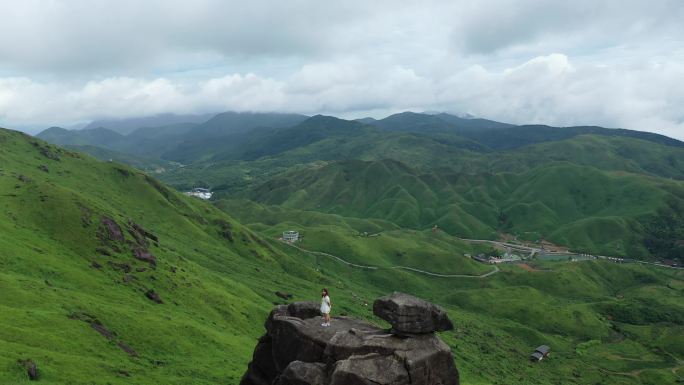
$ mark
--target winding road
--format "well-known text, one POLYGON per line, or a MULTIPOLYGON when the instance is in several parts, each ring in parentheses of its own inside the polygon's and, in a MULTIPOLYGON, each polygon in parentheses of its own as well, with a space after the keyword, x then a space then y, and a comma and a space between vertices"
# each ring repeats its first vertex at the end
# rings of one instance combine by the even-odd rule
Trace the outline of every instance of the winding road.
MULTIPOLYGON (((486 278, 501 271, 498 266, 494 266, 492 271, 479 275, 457 274, 441 274, 410 267, 402 266, 394 266, 384 267, 358 264, 350 262, 338 256, 323 252, 307 250, 292 244, 289 245, 307 254, 325 256, 352 267, 369 270, 392 269, 398 269, 405 270, 433 277, 446 278, 486 278)), ((490 240, 472 239, 453 237, 462 241, 472 243, 483 243, 490 244, 509 249, 519 251, 529 252, 531 256, 544 251, 542 249, 515 244, 490 240)), ((594 257, 599 259, 618 260, 621 262, 627 262, 644 264, 676 269, 683 269, 680 267, 676 267, 650 262, 628 259, 615 258, 598 255, 594 257)), ((580 255, 575 253, 565 252, 562 255, 580 255)))
POLYGON ((395 266, 383 267, 357 264, 350 262, 340 257, 327 253, 307 250, 289 243, 290 246, 308 254, 324 256, 338 261, 346 265, 362 269, 372 270, 389 269, 402 269, 433 277, 448 278, 486 278, 501 271, 497 265, 492 271, 479 275, 455 274, 441 274, 418 269, 404 266, 395 266))

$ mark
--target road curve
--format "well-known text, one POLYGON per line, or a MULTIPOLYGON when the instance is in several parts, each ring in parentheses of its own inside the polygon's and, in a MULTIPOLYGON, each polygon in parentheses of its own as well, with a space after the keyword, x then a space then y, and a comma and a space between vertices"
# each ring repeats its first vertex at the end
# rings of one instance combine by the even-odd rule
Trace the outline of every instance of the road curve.
POLYGON ((501 271, 497 265, 492 271, 479 275, 455 274, 440 274, 409 267, 403 266, 377 267, 377 266, 363 265, 352 263, 337 256, 327 253, 307 250, 297 246, 290 244, 288 245, 308 254, 325 256, 336 260, 349 266, 369 270, 392 269, 401 269, 411 271, 433 277, 448 278, 485 278, 501 271))
POLYGON ((480 275, 451 274, 442 274, 434 273, 422 270, 409 267, 401 266, 392 266, 391 269, 402 269, 411 271, 431 276, 447 278, 484 278, 494 274, 500 272, 499 266, 494 266, 493 270, 487 273, 480 275))

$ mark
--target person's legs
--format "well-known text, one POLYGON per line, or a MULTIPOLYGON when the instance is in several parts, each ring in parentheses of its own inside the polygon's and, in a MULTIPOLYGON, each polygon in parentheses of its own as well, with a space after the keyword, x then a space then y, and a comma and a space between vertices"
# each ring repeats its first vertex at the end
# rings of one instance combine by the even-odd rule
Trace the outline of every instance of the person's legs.
POLYGON ((329 313, 326 313, 325 316, 325 321, 327 326, 330 326, 330 317, 329 313))

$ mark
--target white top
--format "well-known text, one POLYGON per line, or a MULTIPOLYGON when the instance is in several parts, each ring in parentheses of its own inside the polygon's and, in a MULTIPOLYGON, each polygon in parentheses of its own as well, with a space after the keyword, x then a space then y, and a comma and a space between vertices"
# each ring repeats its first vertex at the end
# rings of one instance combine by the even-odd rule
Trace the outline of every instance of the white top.
POLYGON ((331 305, 329 296, 326 295, 325 297, 322 297, 320 310, 322 314, 327 314, 329 313, 331 309, 331 305))

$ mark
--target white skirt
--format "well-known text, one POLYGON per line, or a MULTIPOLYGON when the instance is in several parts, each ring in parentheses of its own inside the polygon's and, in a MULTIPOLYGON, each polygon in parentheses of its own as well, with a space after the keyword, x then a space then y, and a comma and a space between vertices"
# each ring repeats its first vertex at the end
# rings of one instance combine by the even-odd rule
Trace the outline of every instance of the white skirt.
POLYGON ((321 305, 320 310, 322 314, 328 314, 330 311, 330 307, 326 301, 322 301, 321 305))

